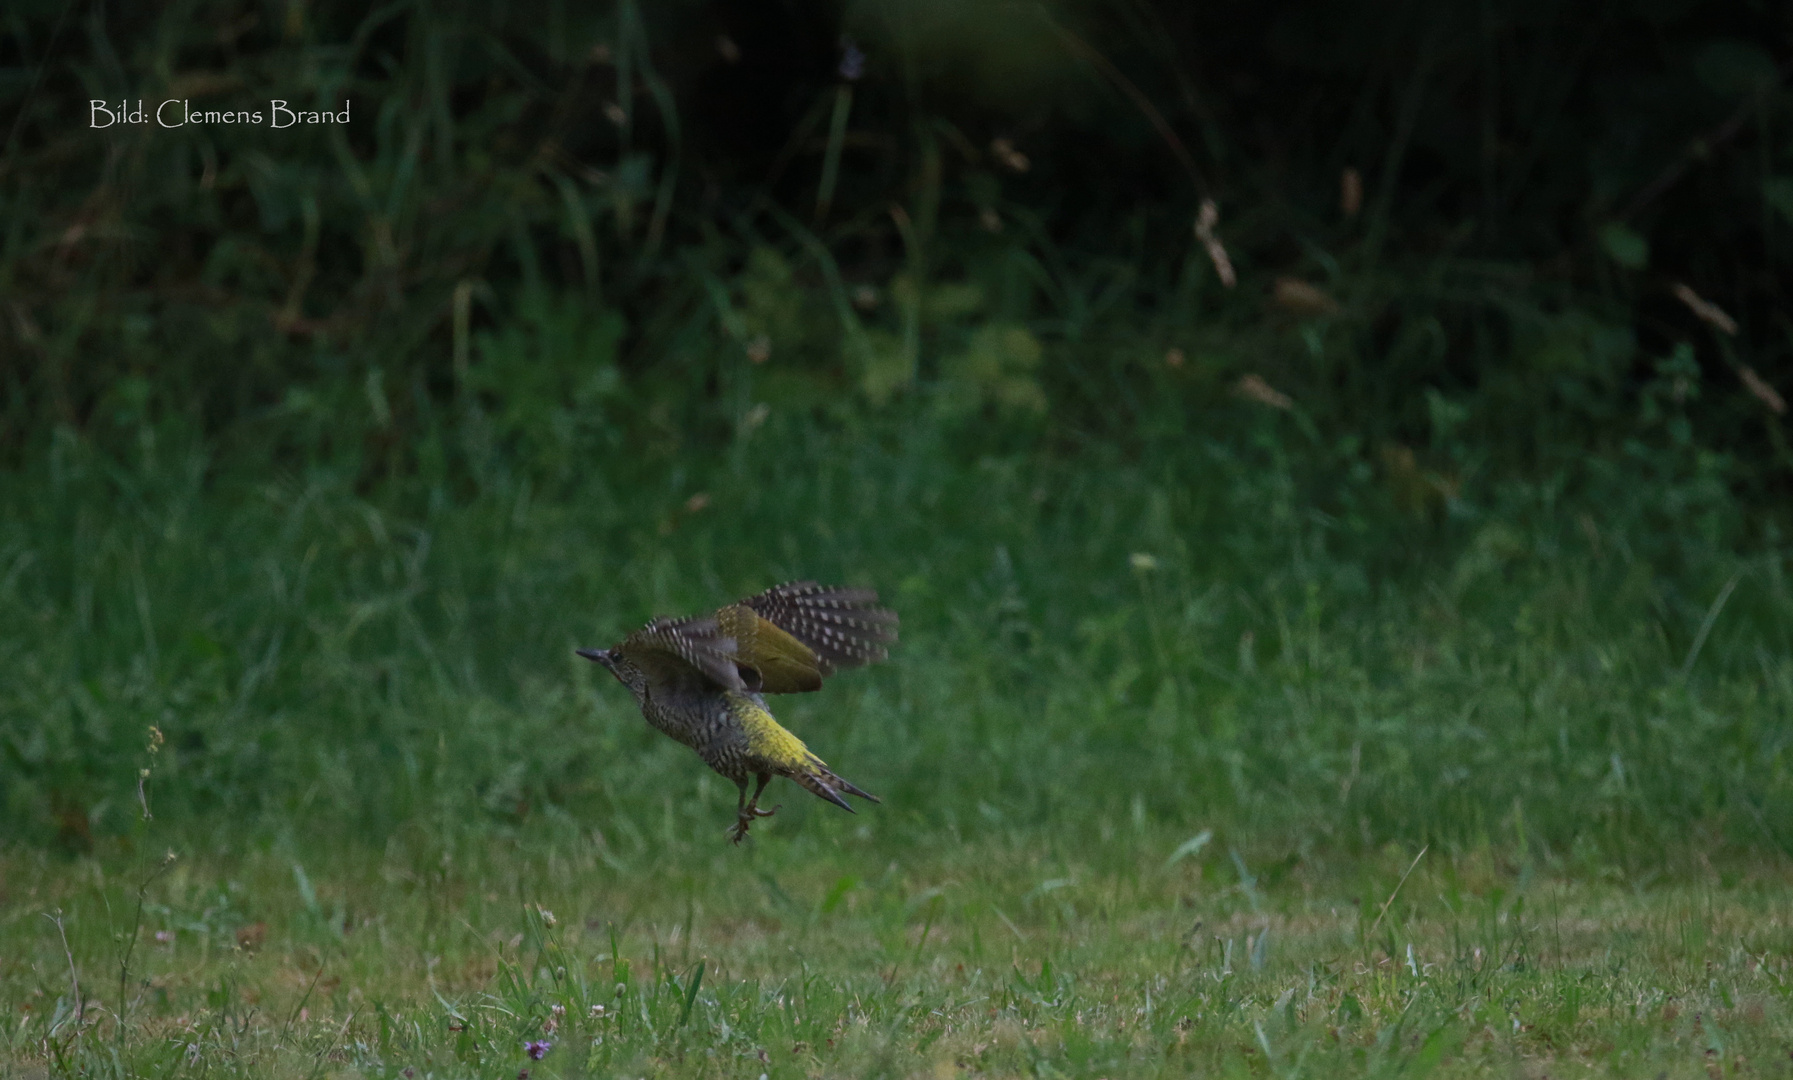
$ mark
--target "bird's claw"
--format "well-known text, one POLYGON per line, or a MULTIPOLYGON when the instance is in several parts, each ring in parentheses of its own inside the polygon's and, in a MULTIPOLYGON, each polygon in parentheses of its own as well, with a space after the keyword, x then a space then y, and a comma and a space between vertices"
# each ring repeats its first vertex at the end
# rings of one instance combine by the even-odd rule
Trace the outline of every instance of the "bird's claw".
POLYGON ((760 808, 756 805, 749 805, 740 812, 736 823, 727 831, 732 842, 738 845, 746 838, 753 819, 773 816, 781 807, 781 803, 769 810, 760 808))

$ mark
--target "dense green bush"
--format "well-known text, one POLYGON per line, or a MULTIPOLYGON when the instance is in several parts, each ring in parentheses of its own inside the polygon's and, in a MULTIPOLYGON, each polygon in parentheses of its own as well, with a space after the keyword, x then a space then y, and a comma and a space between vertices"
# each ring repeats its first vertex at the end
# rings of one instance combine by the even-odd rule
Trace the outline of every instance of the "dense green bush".
MULTIPOLYGON (((1446 433, 1498 466, 1610 448, 1624 435, 1625 399, 1683 341, 1706 378, 1694 411, 1743 471, 1731 483, 1779 487, 1789 461, 1771 395, 1788 370, 1785 283, 1793 233, 1787 90, 1773 54, 1785 13, 1654 3, 1587 11, 1515 4, 972 7, 909 3, 740 10, 681 4, 571 12, 562 6, 203 4, 113 9, 27 3, 11 15, 0 96, 14 116, 0 178, 6 220, 0 274, 8 298, 0 443, 16 465, 63 424, 104 440, 139 416, 171 418, 289 465, 330 459, 361 470, 363 484, 432 468, 417 455, 476 397, 498 443, 565 439, 605 398, 619 437, 639 447, 718 446, 758 403, 835 414, 938 390, 943 420, 995 412, 1037 434, 1124 440, 1157 401, 1185 411, 1251 371, 1291 394, 1324 431, 1416 447, 1425 467, 1452 472, 1446 433), (354 102, 349 125, 90 125, 92 99, 262 110, 273 97, 316 108, 354 102), (1221 288, 1190 226, 1202 198, 1216 198, 1239 287, 1221 288), (523 334, 585 341, 568 370, 521 375, 523 334), (1669 288, 1683 281, 1738 319, 1736 337, 1705 327, 1669 288), (1340 175, 1360 175, 1361 209, 1342 212, 1340 175), (1169 385, 1158 377, 1171 347, 1187 365, 1169 385), (1325 292, 1271 288, 1289 276, 1325 292)), ((433 465, 464 481, 480 466, 453 452, 433 465)), ((565 472, 540 445, 519 466, 565 472)))

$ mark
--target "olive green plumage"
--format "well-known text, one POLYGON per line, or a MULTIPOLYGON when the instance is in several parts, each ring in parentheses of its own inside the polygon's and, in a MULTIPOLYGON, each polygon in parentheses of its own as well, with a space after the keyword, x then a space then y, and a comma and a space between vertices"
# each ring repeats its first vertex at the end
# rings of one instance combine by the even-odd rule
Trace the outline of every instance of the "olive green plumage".
POLYGON ((883 660, 897 636, 897 615, 877 605, 876 592, 792 581, 703 616, 656 619, 608 650, 578 650, 578 654, 603 665, 632 691, 648 723, 697 752, 705 762, 740 788, 737 821, 730 834, 738 844, 754 819, 776 812, 758 808, 758 798, 773 775, 788 777, 821 798, 852 812, 843 794, 880 801, 839 776, 771 716, 763 694, 814 692, 833 671, 883 660), (751 796, 746 791, 749 776, 758 780, 751 796))

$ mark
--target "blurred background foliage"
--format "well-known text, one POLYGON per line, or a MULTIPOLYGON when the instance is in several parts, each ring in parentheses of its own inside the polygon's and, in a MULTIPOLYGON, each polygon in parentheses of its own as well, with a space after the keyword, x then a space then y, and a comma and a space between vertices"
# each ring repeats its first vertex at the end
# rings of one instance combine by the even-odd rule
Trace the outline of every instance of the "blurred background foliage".
POLYGON ((145 723, 168 729, 174 794, 203 821, 291 822, 325 810, 375 832, 411 821, 604 812, 619 821, 696 774, 556 657, 646 617, 798 575, 876 582, 905 610, 910 667, 853 691, 833 754, 927 805, 918 828, 1114 814, 1268 821, 1354 843, 1444 833, 1640 856, 1695 819, 1747 845, 1793 843, 1784 503, 1793 476, 1781 398, 1793 375, 1793 19, 1783 5, 1645 0, 1596 6, 1496 2, 703 4, 189 2, 143 5, 16 0, 0 21, 0 492, 1 810, 25 835, 80 846, 123 826, 145 723), (93 124, 93 102, 267 110, 352 108, 349 124, 93 124))
MULTIPOLYGON (((1777 416, 1736 374, 1747 365, 1771 386, 1787 373, 1793 220, 1784 12, 1772 5, 1619 4, 1588 11, 1522 3, 1113 5, 897 2, 768 6, 326 5, 321 4, 13 4, 5 37, 5 425, 0 442, 13 464, 61 425, 95 438, 168 419, 291 462, 327 458, 378 481, 419 472, 418 449, 468 404, 550 474, 612 434, 634 448, 731 439, 753 401, 845 418, 908 396, 941 395, 942 417, 995 414, 1040 438, 1072 430, 1125 439, 1154 409, 1208 408, 1240 373, 1261 372, 1323 427, 1445 454, 1453 440, 1493 444, 1533 466, 1621 439, 1631 418, 1612 406, 1685 342, 1710 389, 1690 408, 1716 447, 1737 457, 1737 482, 1775 487, 1788 464, 1777 416), (354 107, 349 125, 91 125, 91 99, 261 110, 276 96, 300 108, 354 107), (1191 227, 1201 199, 1214 199, 1239 286, 1221 287, 1191 227), (1683 282, 1735 319, 1735 334, 1712 330, 1672 293, 1683 282)), ((478 471, 461 453, 447 453, 439 483, 478 471)))

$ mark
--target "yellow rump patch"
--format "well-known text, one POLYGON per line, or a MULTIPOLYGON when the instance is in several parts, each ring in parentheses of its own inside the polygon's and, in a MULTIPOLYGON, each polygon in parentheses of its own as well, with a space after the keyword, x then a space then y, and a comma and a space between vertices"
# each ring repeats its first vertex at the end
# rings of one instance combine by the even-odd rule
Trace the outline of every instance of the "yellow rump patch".
POLYGON ((769 712, 746 696, 729 693, 728 698, 731 711, 741 723, 752 752, 772 763, 794 769, 806 768, 813 757, 800 739, 779 724, 769 712))

